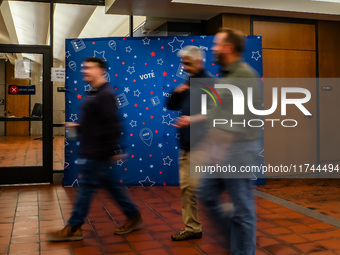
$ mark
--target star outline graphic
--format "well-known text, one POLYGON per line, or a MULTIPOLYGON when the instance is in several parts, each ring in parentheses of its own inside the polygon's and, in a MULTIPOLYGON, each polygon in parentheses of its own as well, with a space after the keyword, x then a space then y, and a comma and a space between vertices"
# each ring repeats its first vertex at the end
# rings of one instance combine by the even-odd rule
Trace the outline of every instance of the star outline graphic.
POLYGON ((261 59, 261 56, 259 52, 260 51, 253 51, 252 54, 251 58, 256 60, 257 62, 260 57, 261 59))
POLYGON ((171 123, 174 119, 170 117, 170 113, 167 115, 162 115, 163 121, 162 119, 162 124, 167 124, 169 127, 171 124, 171 123), (167 122, 168 121, 165 121, 165 118, 167 118, 171 120, 167 122))
POLYGON ((172 49, 173 54, 174 52, 182 50, 182 46, 184 42, 184 40, 177 40, 179 39, 175 36, 172 42, 169 42, 168 45, 170 45, 172 49), (177 46, 174 50, 174 45, 172 45, 176 43, 180 43, 180 48, 178 47, 177 46))
POLYGON ((98 52, 96 49, 94 52, 94 56, 92 57, 96 57, 104 59, 106 61, 107 61, 104 55, 105 53, 105 51, 98 52))

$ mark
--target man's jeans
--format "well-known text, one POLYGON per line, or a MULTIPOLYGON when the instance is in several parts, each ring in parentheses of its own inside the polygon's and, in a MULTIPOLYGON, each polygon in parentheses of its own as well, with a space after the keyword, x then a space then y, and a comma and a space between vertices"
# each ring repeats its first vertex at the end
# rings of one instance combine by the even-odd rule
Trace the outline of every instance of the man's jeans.
MULTIPOLYGON (((256 249, 256 220, 253 189, 253 182, 248 178, 236 178, 234 174, 232 178, 207 178, 203 179, 200 188, 200 198, 209 211, 209 216, 216 224, 227 239, 228 244, 230 240, 230 250, 232 255, 255 255, 256 249), (230 195, 234 208, 233 212, 228 214, 224 211, 220 199, 221 194, 226 191, 230 195)), ((239 167, 243 165, 255 165, 258 159, 257 155, 259 151, 259 146, 257 141, 249 142, 238 142, 232 145, 228 151, 228 155, 224 163, 239 167)), ((223 177, 229 177, 227 175, 223 177)))
POLYGON ((72 215, 68 222, 70 226, 82 225, 88 213, 93 195, 96 189, 101 188, 107 189, 124 213, 129 219, 136 217, 139 213, 139 209, 130 199, 125 189, 119 186, 119 178, 115 170, 116 169, 109 169, 112 163, 109 161, 82 159, 79 161, 85 164, 80 164, 80 169, 81 177, 79 181, 80 186, 75 205, 72 215))

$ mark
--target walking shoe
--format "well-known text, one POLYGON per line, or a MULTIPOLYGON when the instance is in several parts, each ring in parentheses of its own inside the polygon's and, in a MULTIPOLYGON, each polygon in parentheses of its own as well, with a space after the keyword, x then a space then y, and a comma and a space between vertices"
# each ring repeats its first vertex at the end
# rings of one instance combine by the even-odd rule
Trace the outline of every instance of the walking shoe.
POLYGON ((64 228, 58 231, 50 232, 46 233, 47 241, 55 242, 62 241, 76 241, 81 240, 83 239, 82 230, 80 226, 76 226, 72 227, 68 225, 67 224, 64 228))
POLYGON ((116 229, 114 233, 117 235, 120 235, 127 234, 133 231, 138 229, 142 226, 143 222, 143 220, 140 214, 137 214, 139 215, 131 219, 128 219, 124 225, 116 229))
POLYGON ((182 241, 192 239, 200 239, 202 236, 202 232, 194 232, 183 229, 178 233, 171 235, 172 240, 175 241, 182 241))

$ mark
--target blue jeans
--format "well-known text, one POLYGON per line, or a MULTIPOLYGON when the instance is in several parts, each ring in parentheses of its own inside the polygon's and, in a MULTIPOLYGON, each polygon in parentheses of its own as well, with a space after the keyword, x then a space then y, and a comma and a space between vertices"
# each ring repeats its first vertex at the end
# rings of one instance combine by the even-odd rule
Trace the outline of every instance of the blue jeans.
POLYGON ((82 175, 81 179, 79 181, 80 186, 76 201, 75 206, 73 210, 71 218, 67 221, 70 226, 82 225, 88 213, 93 195, 97 188, 103 188, 107 189, 124 213, 129 219, 136 217, 139 213, 139 209, 130 199, 126 191, 119 184, 119 179, 115 170, 110 168, 111 162, 107 160, 96 160, 84 159, 85 163, 80 165, 80 171, 82 175))
MULTIPOLYGON (((206 178, 202 180, 200 188, 200 199, 207 208, 210 217, 225 236, 227 245, 230 245, 230 251, 232 255, 255 255, 256 249, 256 219, 253 188, 253 183, 251 179, 247 178, 206 178), (229 194, 234 207, 234 211, 228 215, 224 210, 220 202, 220 196, 226 190, 229 194)), ((236 142, 228 150, 228 155, 225 164, 229 164, 238 167, 248 165, 255 165, 257 162, 257 155, 259 152, 259 146, 257 141, 252 141, 248 142, 236 142)))

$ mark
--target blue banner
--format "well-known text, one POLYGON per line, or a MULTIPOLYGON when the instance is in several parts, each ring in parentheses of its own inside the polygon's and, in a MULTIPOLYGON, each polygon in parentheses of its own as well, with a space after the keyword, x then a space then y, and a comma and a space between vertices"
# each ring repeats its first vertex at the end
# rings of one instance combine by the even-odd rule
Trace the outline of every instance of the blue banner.
MULTIPOLYGON (((178 173, 179 133, 172 125, 179 114, 177 111, 171 111, 166 109, 166 101, 175 87, 182 83, 183 79, 188 79, 177 54, 184 46, 193 45, 200 47, 206 54, 205 65, 207 70, 215 77, 219 77, 219 67, 214 63, 211 49, 213 42, 213 36, 180 36, 174 37, 116 38, 66 39, 66 104, 65 121, 79 122, 79 108, 91 87, 83 81, 80 70, 83 59, 92 56, 99 57, 107 61, 109 67, 105 76, 115 90, 117 103, 124 122, 124 143, 129 153, 129 159, 125 162, 119 162, 113 166, 120 173, 122 185, 162 186, 171 186, 178 185, 178 173)), ((80 142, 65 139, 65 157, 64 186, 73 186, 78 184, 79 174, 77 168, 80 142)), ((246 62, 254 68, 262 76, 262 36, 248 36, 247 48, 244 57, 246 62)))

